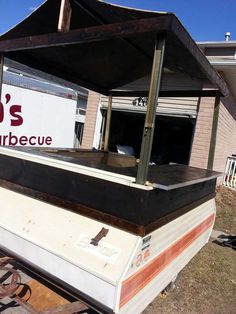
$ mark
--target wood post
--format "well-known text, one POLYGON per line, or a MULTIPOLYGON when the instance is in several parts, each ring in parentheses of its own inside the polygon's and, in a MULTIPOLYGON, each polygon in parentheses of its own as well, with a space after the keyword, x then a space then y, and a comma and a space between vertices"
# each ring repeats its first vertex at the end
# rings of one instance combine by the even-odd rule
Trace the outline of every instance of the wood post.
POLYGON ((58 31, 61 32, 65 32, 69 31, 70 27, 70 24, 72 11, 70 3, 70 0, 61 0, 60 15, 59 14, 58 31))
POLYGON ((103 145, 104 136, 105 122, 105 114, 106 113, 102 112, 102 119, 101 130, 100 135, 99 146, 99 150, 102 150, 104 148, 103 145))
POLYGON ((157 39, 155 47, 152 70, 150 87, 148 99, 146 116, 141 147, 140 158, 137 175, 136 183, 141 184, 145 184, 147 179, 149 164, 151 155, 153 138, 155 125, 156 110, 158 97, 160 89, 161 80, 162 74, 163 63, 165 47, 165 37, 157 39))
POLYGON ((110 128, 111 119, 112 107, 112 97, 113 96, 109 95, 108 102, 108 106, 106 118, 106 124, 105 133, 104 150, 107 151, 108 151, 109 142, 110 128))

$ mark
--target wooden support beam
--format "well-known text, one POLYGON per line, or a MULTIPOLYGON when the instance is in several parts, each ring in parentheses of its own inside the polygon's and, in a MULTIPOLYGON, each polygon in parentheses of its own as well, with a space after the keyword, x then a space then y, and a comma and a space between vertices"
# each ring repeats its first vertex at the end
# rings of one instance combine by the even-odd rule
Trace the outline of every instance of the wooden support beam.
POLYGON ((4 60, 4 56, 0 54, 0 102, 1 100, 2 91, 3 77, 3 70, 4 60))
POLYGON ((59 14, 58 31, 61 32, 65 32, 69 31, 70 27, 70 23, 71 19, 72 9, 70 4, 70 0, 61 0, 60 15, 59 14))
POLYGON ((147 109, 144 128, 140 156, 140 160, 137 174, 136 183, 145 185, 147 179, 150 159, 151 155, 155 123, 156 112, 157 102, 159 94, 163 69, 163 63, 165 47, 165 38, 159 38, 156 43, 154 54, 152 71, 151 78, 150 89, 148 99, 147 109))
POLYGON ((164 15, 154 18, 144 19, 104 25, 99 25, 91 27, 63 32, 54 33, 24 37, 16 39, 6 40, 0 41, 0 53, 14 51, 19 51, 31 49, 38 49, 40 48, 70 45, 104 41, 117 38, 124 38, 140 34, 151 33, 149 32, 162 33, 169 29, 170 23, 172 16, 170 15, 164 15))
POLYGON ((111 121, 112 107, 112 97, 110 94, 108 100, 108 105, 106 119, 105 137, 104 146, 104 150, 107 151, 108 151, 109 145, 110 126, 111 121))

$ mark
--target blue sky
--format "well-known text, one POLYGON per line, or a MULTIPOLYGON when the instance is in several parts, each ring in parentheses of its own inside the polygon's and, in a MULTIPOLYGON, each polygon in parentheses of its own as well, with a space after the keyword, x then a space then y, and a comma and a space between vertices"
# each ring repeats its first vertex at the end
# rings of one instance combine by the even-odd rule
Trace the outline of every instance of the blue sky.
MULTIPOLYGON (((224 40, 224 35, 227 31, 231 32, 231 40, 236 40, 236 0, 110 0, 109 2, 116 4, 139 8, 160 11, 166 11, 175 13, 192 36, 197 41, 211 41, 224 40)), ((33 9, 43 3, 43 0, 0 0, 0 34, 12 27, 32 12, 33 9)))

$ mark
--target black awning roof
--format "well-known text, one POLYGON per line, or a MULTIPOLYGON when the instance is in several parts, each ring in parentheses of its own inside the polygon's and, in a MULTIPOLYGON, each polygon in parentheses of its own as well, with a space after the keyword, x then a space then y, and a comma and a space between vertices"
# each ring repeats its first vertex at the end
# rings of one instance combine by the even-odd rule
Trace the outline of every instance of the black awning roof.
MULTIPOLYGON (((161 35, 166 35, 166 46, 164 62, 164 72, 184 75, 199 82, 193 88, 195 93, 199 90, 199 96, 204 86, 208 90, 219 90, 221 94, 228 95, 228 89, 226 83, 213 68, 174 14, 157 12, 151 12, 120 7, 96 0, 70 0, 72 11, 70 30, 66 32, 58 32, 58 23, 61 0, 47 0, 39 8, 23 21, 0 37, 0 53, 11 59, 37 69, 107 95, 112 91, 122 94, 125 86, 150 75, 154 48, 156 38, 161 35)), ((134 93, 141 89, 137 86, 137 91, 134 86, 129 92, 134 93)), ((142 86, 143 91, 147 91, 149 86, 142 86)), ((169 91, 173 94, 174 86, 170 86, 169 91)), ((186 90, 184 85, 181 90, 186 90)), ((165 93, 169 89, 165 87, 165 93)), ((189 94, 191 88, 187 88, 189 94)))

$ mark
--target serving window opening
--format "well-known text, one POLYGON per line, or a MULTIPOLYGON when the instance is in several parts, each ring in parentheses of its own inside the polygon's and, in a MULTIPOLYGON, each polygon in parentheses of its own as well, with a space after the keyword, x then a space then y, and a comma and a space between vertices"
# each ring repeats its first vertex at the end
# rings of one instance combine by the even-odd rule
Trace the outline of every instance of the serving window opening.
MULTIPOLYGON (((190 156, 195 125, 195 118, 178 117, 157 115, 155 121, 155 130, 151 158, 151 162, 157 164, 161 164, 178 163, 188 165, 189 163, 190 156)), ((139 159, 145 115, 139 113, 118 111, 114 110, 112 112, 109 145, 109 151, 131 155, 132 155, 139 159)), ((104 122, 105 124, 106 114, 106 110, 103 111, 104 122)))

